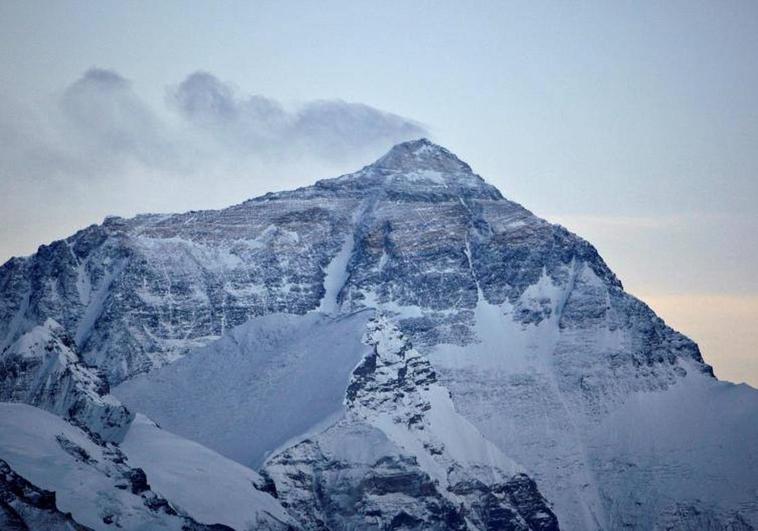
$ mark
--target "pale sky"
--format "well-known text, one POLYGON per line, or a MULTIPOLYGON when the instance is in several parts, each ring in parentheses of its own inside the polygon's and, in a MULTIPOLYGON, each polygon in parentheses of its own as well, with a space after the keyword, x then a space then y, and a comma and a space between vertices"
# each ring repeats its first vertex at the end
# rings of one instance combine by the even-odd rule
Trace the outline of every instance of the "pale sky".
POLYGON ((0 260, 32 253, 39 244, 63 237, 108 215, 223 207, 271 190, 294 187, 353 170, 380 155, 395 141, 424 135, 452 150, 509 198, 591 240, 631 292, 649 303, 671 325, 695 339, 720 378, 758 385, 758 280, 758 26, 758 3, 753 1, 441 2, 46 2, 3 0, 0 4, 0 260))

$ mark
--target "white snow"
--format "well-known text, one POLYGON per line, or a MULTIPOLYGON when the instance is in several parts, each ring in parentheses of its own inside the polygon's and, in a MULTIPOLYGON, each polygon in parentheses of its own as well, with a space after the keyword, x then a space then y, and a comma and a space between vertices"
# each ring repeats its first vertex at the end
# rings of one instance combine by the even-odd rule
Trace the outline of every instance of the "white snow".
POLYGON ((9 345, 21 334, 28 328, 32 327, 35 323, 31 322, 26 315, 29 308, 30 296, 30 292, 28 291, 23 294, 18 309, 8 326, 6 335, 0 345, 0 351, 4 350, 9 345))
POLYGON ((128 455, 130 465, 142 468, 146 473, 152 488, 196 520, 205 524, 221 523, 237 529, 257 529, 259 524, 274 518, 282 522, 292 522, 286 512, 272 496, 255 488, 264 482, 259 474, 194 442, 184 439, 158 427, 144 415, 137 414, 120 448, 128 455))
MULTIPOLYGON (((486 482, 506 481, 515 474, 524 471, 492 443, 484 438, 478 429, 456 411, 447 389, 436 382, 416 383, 413 390, 405 389, 400 398, 392 398, 397 390, 371 389, 369 396, 362 396, 350 403, 349 410, 368 424, 380 430, 400 448, 417 459, 423 469, 444 486, 448 484, 452 464, 464 466, 463 474, 471 474, 475 471, 476 478, 486 482), (423 429, 416 429, 403 420, 417 415, 423 416, 423 429), (440 449, 438 454, 428 451, 432 447, 440 449)), ((369 324, 366 340, 373 346, 376 353, 378 366, 373 377, 382 386, 386 382, 399 381, 399 371, 408 370, 406 378, 413 379, 417 376, 407 367, 423 366, 424 360, 421 354, 413 348, 406 349, 408 340, 388 318, 381 315, 369 324)))
POLYGON ((441 172, 432 170, 418 170, 413 172, 403 173, 402 178, 411 182, 430 182, 443 185, 446 184, 445 177, 441 172))
POLYGON ((110 293, 110 286, 113 281, 120 273, 126 265, 126 261, 122 260, 111 267, 94 292, 93 294, 91 285, 88 289, 88 304, 84 313, 77 325, 76 333, 74 338, 77 345, 81 346, 89 336, 96 321, 102 312, 104 303, 110 293))
POLYGON ((345 240, 338 253, 330 262, 325 271, 324 284, 325 293, 321 301, 317 311, 328 314, 334 314, 339 311, 338 296, 348 277, 347 267, 354 248, 354 238, 351 230, 347 235, 345 240))
POLYGON ((480 342, 465 346, 439 345, 429 354, 444 384, 452 391, 456 406, 485 436, 524 467, 553 505, 563 528, 575 529, 681 527, 684 523, 653 521, 663 515, 676 512, 675 503, 689 501, 695 509, 721 511, 726 507, 741 507, 743 517, 758 517, 758 493, 753 489, 758 472, 758 399, 754 392, 708 378, 693 367, 683 366, 689 375, 670 389, 651 392, 629 390, 636 383, 627 381, 628 374, 614 374, 596 361, 630 349, 625 331, 602 320, 585 333, 558 326, 569 296, 575 305, 587 304, 590 297, 608 297, 601 279, 586 265, 571 264, 565 284, 557 287, 545 274, 515 304, 491 305, 481 294, 475 312, 475 330, 480 342), (592 411, 576 398, 583 378, 606 378, 607 398, 592 411), (522 324, 515 319, 515 311, 524 308, 532 310, 548 308, 551 314, 537 324, 522 324), (576 373, 569 380, 559 363, 571 363, 576 373), (596 374, 585 368, 595 366, 609 372, 596 374))
POLYGON ((360 222, 370 204, 370 199, 362 201, 353 212, 349 228, 346 232, 345 239, 339 251, 330 262, 326 269, 323 284, 325 292, 316 311, 331 315, 338 313, 340 310, 340 306, 338 299, 340 293, 348 278, 348 266, 353 253, 355 241, 355 229, 360 222))
POLYGON ((37 408, 23 404, 0 403, 0 456, 19 474, 40 488, 55 491, 59 509, 64 512, 71 512, 75 520, 94 529, 108 528, 103 521, 103 516, 112 515, 122 528, 132 530, 171 529, 181 530, 182 520, 153 513, 145 505, 142 497, 132 494, 129 489, 116 487, 122 480, 114 475, 101 446, 96 445, 84 432, 54 415, 37 408), (62 436, 87 452, 93 462, 87 463, 66 452, 56 438, 62 436))
MULTIPOLYGON (((541 278, 526 290, 517 304, 521 307, 534 307, 545 304, 552 310, 550 316, 536 324, 524 325, 514 319, 515 306, 507 302, 501 305, 489 304, 480 289, 475 314, 475 332, 480 342, 462 346, 448 344, 437 345, 428 356, 439 370, 443 381, 453 392, 456 404, 485 437, 525 467, 543 493, 554 505, 560 521, 567 527, 592 529, 598 527, 598 514, 602 512, 602 504, 595 480, 591 474, 577 426, 574 404, 564 403, 562 392, 554 376, 554 353, 561 334, 559 327, 560 313, 570 289, 555 285, 543 270, 541 278), (542 452, 546 439, 550 440, 551 452, 542 452), (551 478, 561 477, 559 483, 551 478)), ((567 272, 569 276, 574 274, 576 266, 572 263, 567 272)))
POLYGON ((351 371, 369 348, 360 341, 371 312, 363 312, 332 318, 313 311, 305 315, 275 314, 253 319, 229 331, 219 340, 191 353, 170 365, 130 380, 112 390, 130 409, 147 414, 164 428, 202 444, 242 464, 257 467, 268 453, 294 437, 307 432, 342 410, 342 402, 351 371))
POLYGON ((89 304, 92 293, 92 288, 89 274, 87 270, 87 261, 79 263, 76 270, 77 274, 76 284, 79 300, 84 305, 89 304))
MULTIPOLYGON (((507 302, 497 305, 489 303, 479 287, 477 305, 474 311, 475 323, 474 330, 479 342, 464 347, 448 344, 443 344, 436 347, 432 358, 435 364, 450 368, 461 368, 473 365, 480 369, 495 368, 514 374, 538 370, 546 370, 550 365, 550 358, 558 338, 558 320, 554 310, 552 316, 536 325, 525 326, 513 319, 514 306, 507 302)), ((565 297, 561 288, 555 285, 544 273, 537 283, 527 289, 521 299, 526 306, 535 300, 546 300, 553 310, 557 308, 565 297)))
MULTIPOLYGON (((180 237, 160 238, 154 238, 141 235, 133 241, 148 258, 154 257, 158 263, 164 262, 174 256, 179 257, 185 255, 207 270, 212 271, 223 271, 232 270, 242 265, 242 259, 233 252, 229 246, 214 246, 206 245, 202 242, 180 237)), ((249 243, 249 247, 254 248, 260 245, 259 240, 264 240, 269 233, 265 233, 255 240, 244 241, 238 240, 238 244, 249 243)))
POLYGON ((102 395, 103 382, 95 370, 83 364, 78 355, 69 345, 63 327, 53 319, 49 318, 41 325, 35 326, 0 353, 0 360, 7 370, 5 380, 0 382, 0 399, 12 402, 21 402, 36 406, 66 418, 71 416, 108 441, 121 441, 131 417, 127 410, 111 395, 102 395))
POLYGON ((365 307, 380 310, 382 313, 394 316, 399 319, 423 317, 424 313, 419 306, 411 305, 402 305, 391 299, 381 303, 375 292, 368 290, 364 290, 360 292, 364 298, 360 301, 365 307))

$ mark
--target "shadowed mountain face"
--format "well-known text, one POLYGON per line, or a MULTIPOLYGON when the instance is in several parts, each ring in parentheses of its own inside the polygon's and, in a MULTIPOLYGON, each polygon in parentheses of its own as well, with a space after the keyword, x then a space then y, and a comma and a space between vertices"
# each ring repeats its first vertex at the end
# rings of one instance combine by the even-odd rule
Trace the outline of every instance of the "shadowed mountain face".
MULTIPOLYGON (((447 515, 460 525, 487 526, 487 510, 512 510, 519 522, 529 522, 512 492, 536 492, 527 500, 541 522, 550 522, 551 509, 539 505, 544 495, 562 526, 569 529, 684 527, 717 528, 737 521, 758 527, 756 452, 748 442, 758 440, 758 399, 753 389, 717 382, 694 342, 668 327, 645 304, 629 295, 589 243, 508 200, 449 151, 424 139, 397 145, 381 159, 359 171, 292 191, 273 193, 221 210, 107 219, 26 258, 14 258, 0 269, 0 339, 5 350, 52 318, 72 340, 71 349, 106 380, 130 409, 146 413, 163 426, 248 465, 273 467, 276 485, 287 485, 295 503, 310 504, 314 495, 286 473, 310 477, 328 491, 339 483, 333 467, 349 469, 355 500, 368 500, 364 474, 404 474, 419 485, 431 481, 422 498, 437 509, 406 506, 398 500, 410 491, 394 489, 393 514, 404 527, 431 521, 444 528, 447 515), (457 492, 466 481, 451 481, 442 491, 432 463, 447 459, 469 473, 473 464, 444 450, 431 456, 409 450, 414 444, 436 448, 425 436, 401 437, 388 426, 355 419, 348 384, 360 380, 362 347, 346 338, 361 336, 366 319, 354 317, 371 308, 396 325, 434 376, 434 384, 452 397, 451 409, 431 408, 464 419, 472 433, 524 468, 524 484, 514 484, 510 473, 457 492), (306 376, 322 358, 336 364, 318 394, 298 388, 297 421, 259 411, 234 411, 235 421, 222 427, 225 409, 237 392, 251 408, 291 385, 283 375, 298 374, 297 387, 318 386, 306 376), (355 456, 339 444, 342 436, 361 441, 383 441, 384 454, 355 456), (343 356, 329 356, 329 333, 340 333, 343 356), (320 396, 319 408, 302 407, 311 396, 320 396), (202 415, 185 404, 195 404, 214 415, 202 415), (310 438, 296 437, 310 426, 310 438)), ((361 392, 403 402, 403 415, 424 415, 424 407, 410 401, 404 374, 361 392)), ((356 518, 332 492, 332 502, 311 516, 339 529, 335 517, 356 518)))

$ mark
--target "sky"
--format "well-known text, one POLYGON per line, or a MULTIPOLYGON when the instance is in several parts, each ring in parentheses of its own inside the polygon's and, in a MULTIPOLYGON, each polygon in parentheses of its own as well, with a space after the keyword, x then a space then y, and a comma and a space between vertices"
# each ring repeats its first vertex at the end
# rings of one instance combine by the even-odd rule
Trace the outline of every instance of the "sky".
POLYGON ((509 198, 591 240, 630 292, 646 301, 671 325, 696 340, 719 378, 758 385, 758 280, 758 2, 744 1, 431 2, 110 2, 49 2, 5 0, 0 3, 0 261, 34 252, 37 247, 113 215, 220 208, 269 191, 310 184, 316 179, 351 172, 381 155, 394 143, 423 135, 453 151, 509 198))

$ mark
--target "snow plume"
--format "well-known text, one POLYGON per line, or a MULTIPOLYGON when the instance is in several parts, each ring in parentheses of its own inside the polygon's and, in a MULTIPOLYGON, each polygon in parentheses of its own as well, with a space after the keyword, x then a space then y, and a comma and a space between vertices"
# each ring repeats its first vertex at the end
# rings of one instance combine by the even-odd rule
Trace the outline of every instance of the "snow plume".
POLYGON ((187 120, 235 149, 272 155, 307 154, 335 159, 345 158, 346 154, 381 145, 389 146, 406 139, 422 136, 427 132, 420 125, 407 119, 366 105, 335 100, 323 100, 308 102, 294 110, 288 110, 278 101, 259 95, 241 96, 229 85, 206 72, 195 72, 169 92, 169 101, 187 120))
POLYGON ((398 142, 426 135, 426 129, 416 122, 366 105, 335 100, 309 101, 292 110, 276 100, 261 95, 244 95, 208 72, 194 72, 179 84, 166 88, 166 108, 154 108, 141 98, 129 80, 112 70, 91 68, 69 86, 52 103, 35 103, 31 109, 22 109, 18 102, 0 100, 0 138, 8 137, 9 143, 1 149, 2 159, 16 161, 12 166, 0 162, 3 177, 15 176, 49 178, 49 174, 69 173, 78 177, 95 175, 101 178, 117 174, 126 166, 186 172, 199 167, 206 171, 220 159, 232 160, 236 167, 247 169, 255 159, 306 159, 310 162, 330 163, 367 162, 398 142))
POLYGON ((65 90, 59 102, 64 122, 59 125, 65 128, 77 143, 82 155, 89 156, 96 154, 122 159, 131 159, 149 165, 156 165, 169 148, 171 134, 152 111, 133 90, 130 82, 114 71, 92 68, 65 90))
MULTIPOLYGON (((13 101, 0 98, 0 140, 8 140, 0 143, 0 190, 5 190, 13 182, 43 183, 47 185, 76 186, 83 181, 89 185, 102 182, 117 183, 137 173, 179 171, 184 169, 180 162, 182 152, 188 154, 194 151, 186 136, 180 138, 179 131, 145 102, 134 90, 130 81, 111 70, 92 68, 52 98, 34 101, 13 101)), ((27 193, 26 187, 17 187, 15 195, 27 193)))

